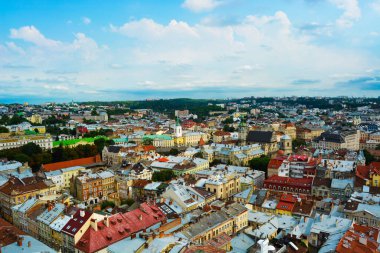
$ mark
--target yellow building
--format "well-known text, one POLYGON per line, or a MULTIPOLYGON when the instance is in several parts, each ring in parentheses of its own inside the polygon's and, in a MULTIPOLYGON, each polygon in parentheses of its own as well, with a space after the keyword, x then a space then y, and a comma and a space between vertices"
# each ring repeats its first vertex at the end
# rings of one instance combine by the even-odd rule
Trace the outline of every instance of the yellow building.
POLYGON ((44 126, 31 126, 29 129, 29 130, 34 131, 40 134, 45 134, 46 132, 46 127, 44 126))
POLYGON ((215 193, 217 199, 226 199, 241 191, 240 177, 234 174, 228 174, 224 175, 216 175, 212 176, 208 179, 207 180, 205 184, 205 189, 210 192, 215 193))
POLYGON ((27 118, 27 120, 35 124, 42 124, 43 119, 42 119, 41 115, 37 114, 33 114, 33 115, 27 118))
POLYGON ((27 178, 21 179, 15 177, 11 177, 8 182, 1 186, 0 187, 0 212, 5 219, 12 222, 12 207, 23 203, 30 198, 33 197, 40 198, 38 197, 44 196, 51 195, 56 193, 56 188, 54 184, 50 181, 41 179, 41 178, 32 176, 27 178))
POLYGON ((228 206, 220 208, 221 210, 203 215, 198 222, 191 225, 181 232, 188 240, 197 244, 203 244, 208 241, 224 233, 228 235, 235 234, 243 229, 248 226, 248 209, 242 205, 238 203, 233 203, 228 206))
POLYGON ((85 167, 79 166, 76 166, 72 167, 61 169, 62 173, 64 188, 70 188, 71 180, 71 179, 76 177, 79 173, 80 171, 85 170, 85 167))

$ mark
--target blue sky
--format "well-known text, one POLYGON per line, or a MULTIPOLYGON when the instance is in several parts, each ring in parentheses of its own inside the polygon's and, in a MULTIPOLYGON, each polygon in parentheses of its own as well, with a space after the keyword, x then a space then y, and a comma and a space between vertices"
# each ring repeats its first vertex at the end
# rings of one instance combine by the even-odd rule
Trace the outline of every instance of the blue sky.
POLYGON ((205 0, 137 1, 69 0, 65 1, 31 0, 0 1, 0 102, 25 102, 108 100, 185 97, 202 98, 217 98, 251 96, 315 95, 330 96, 338 95, 361 96, 380 96, 380 0, 205 0))

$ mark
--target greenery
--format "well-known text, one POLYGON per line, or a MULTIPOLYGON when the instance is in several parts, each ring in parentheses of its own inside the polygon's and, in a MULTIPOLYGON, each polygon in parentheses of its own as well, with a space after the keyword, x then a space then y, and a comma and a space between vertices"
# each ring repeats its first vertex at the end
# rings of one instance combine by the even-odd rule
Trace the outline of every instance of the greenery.
POLYGON ((228 132, 235 132, 236 129, 232 126, 226 125, 224 125, 223 130, 223 131, 228 132))
POLYGON ((84 137, 94 137, 102 135, 100 136, 106 136, 108 137, 113 135, 113 130, 111 129, 106 129, 100 128, 100 129, 95 131, 91 131, 87 133, 84 134, 84 137))
POLYGON ((267 156, 263 156, 259 158, 254 158, 249 161, 249 166, 253 169, 263 171, 267 174, 267 169, 270 159, 271 158, 267 156))
POLYGON ((146 146, 152 145, 153 144, 153 140, 149 138, 145 138, 144 140, 143 138, 142 144, 146 146))
POLYGON ((233 122, 233 117, 230 117, 226 119, 221 123, 226 124, 232 124, 233 122))
POLYGON ((176 148, 172 148, 171 150, 170 148, 169 155, 176 156, 181 152, 177 149, 176 148))
POLYGON ((292 145, 293 149, 295 149, 301 146, 306 146, 306 144, 305 140, 297 139, 296 139, 292 141, 292 145))
POLYGON ((9 116, 5 115, 2 116, 0 120, 0 124, 3 125, 15 125, 19 124, 23 122, 27 122, 27 120, 21 116, 17 114, 15 114, 10 118, 9 116))
POLYGON ((135 201, 133 199, 127 198, 129 199, 125 199, 121 200, 121 205, 125 205, 125 204, 129 206, 132 206, 133 205, 135 201))
POLYGON ((52 149, 52 151, 44 150, 39 146, 33 143, 29 143, 18 148, 8 149, 0 151, 0 157, 4 157, 10 160, 15 160, 23 163, 27 162, 34 172, 39 170, 42 164, 64 161, 81 158, 94 156, 98 154, 97 146, 93 145, 79 145, 72 148, 60 146, 52 149))
POLYGON ((8 128, 4 127, 5 126, 0 126, 0 133, 9 133, 9 132, 8 128))
POLYGON ((366 160, 366 165, 367 165, 377 160, 375 158, 370 152, 369 154, 369 151, 365 149, 363 152, 366 160))
POLYGON ((202 152, 196 152, 198 153, 194 154, 194 157, 197 158, 202 158, 203 160, 203 156, 202 152))
POLYGON ((115 207, 115 203, 112 201, 111 201, 106 200, 101 203, 101 208, 102 210, 106 208, 110 207, 114 208, 115 207))
POLYGON ((157 182, 161 182, 168 181, 174 178, 175 176, 174 172, 171 170, 162 170, 160 171, 155 171, 152 176, 152 181, 157 182))

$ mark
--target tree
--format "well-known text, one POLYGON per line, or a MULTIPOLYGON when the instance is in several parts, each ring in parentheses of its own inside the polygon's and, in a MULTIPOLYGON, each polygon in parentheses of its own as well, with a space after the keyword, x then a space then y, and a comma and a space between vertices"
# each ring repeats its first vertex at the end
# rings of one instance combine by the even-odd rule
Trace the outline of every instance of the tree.
POLYGON ((39 133, 39 131, 36 127, 34 130, 34 132, 39 133))
POLYGON ((103 152, 102 151, 106 144, 106 140, 103 138, 99 138, 95 140, 94 139, 94 144, 97 148, 97 150, 99 154, 103 152))
POLYGON ((197 158, 203 158, 203 156, 202 152, 196 152, 198 153, 194 154, 194 157, 197 158))
POLYGON ((0 126, 0 133, 9 133, 9 129, 3 126, 0 126))
POLYGON ((168 181, 174 178, 175 176, 174 172, 171 170, 162 170, 160 171, 155 171, 152 176, 152 181, 157 182, 161 182, 168 181))
POLYGON ((149 138, 144 138, 142 142, 143 145, 148 146, 153 144, 153 140, 149 138))
POLYGON ((268 156, 263 156, 259 158, 254 158, 249 161, 249 166, 253 169, 263 171, 267 174, 267 169, 270 159, 268 156))
POLYGON ((101 208, 102 210, 108 207, 113 207, 111 208, 115 207, 115 203, 112 201, 111 201, 106 200, 101 203, 101 208))
POLYGON ((306 144, 305 140, 300 139, 296 139, 292 141, 292 145, 293 149, 295 149, 301 146, 306 146, 306 144))
POLYGON ((368 150, 365 149, 363 152, 366 160, 366 163, 367 165, 377 160, 375 158, 368 150))
POLYGON ((135 201, 133 199, 127 198, 129 199, 125 199, 121 200, 121 205, 125 205, 125 204, 129 206, 132 206, 133 205, 135 201))
POLYGON ((33 155, 42 153, 42 148, 36 144, 31 142, 26 144, 22 146, 21 147, 21 152, 29 156, 30 158, 33 155))
POLYGON ((176 156, 180 153, 178 149, 174 148, 172 148, 171 150, 170 148, 169 155, 171 155, 176 156))
POLYGON ((22 153, 18 153, 14 155, 14 160, 18 161, 22 163, 24 163, 29 162, 30 158, 28 155, 22 153))
POLYGON ((378 145, 377 145, 375 149, 378 150, 380 150, 380 144, 378 145))

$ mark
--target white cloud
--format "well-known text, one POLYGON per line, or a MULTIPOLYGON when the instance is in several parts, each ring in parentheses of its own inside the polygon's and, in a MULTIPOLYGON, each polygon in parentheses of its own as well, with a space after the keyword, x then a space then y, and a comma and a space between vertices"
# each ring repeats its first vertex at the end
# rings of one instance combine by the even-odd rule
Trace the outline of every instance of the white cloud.
MULTIPOLYGON (((132 58, 134 66, 145 66, 139 72, 140 76, 130 72, 128 78, 142 84, 144 80, 138 79, 143 76, 155 82, 154 89, 173 89, 177 90, 198 89, 210 87, 231 88, 231 82, 234 88, 266 88, 280 88, 284 87, 293 80, 299 79, 299 72, 311 80, 323 79, 318 86, 332 87, 335 83, 328 77, 335 73, 360 71, 357 66, 368 67, 367 59, 355 53, 341 49, 313 45, 308 38, 294 28, 286 13, 279 11, 270 16, 248 16, 239 23, 225 26, 209 26, 203 23, 192 25, 185 22, 173 20, 167 24, 161 24, 149 19, 144 19, 128 22, 119 27, 112 26, 112 31, 134 39, 138 42, 132 50, 125 54, 132 58), (189 66, 184 69, 177 66, 189 66)), ((120 61, 129 61, 126 57, 120 61)))
POLYGON ((354 22, 359 20, 361 16, 361 9, 360 9, 358 0, 329 0, 340 9, 343 10, 343 13, 336 22, 339 27, 344 28, 348 28, 352 26, 354 22))
POLYGON ((222 4, 222 1, 220 0, 185 0, 182 5, 182 7, 190 10, 194 12, 198 12, 209 11, 214 9, 222 4))
POLYGON ((373 1, 370 5, 370 7, 378 13, 380 14, 380 0, 377 0, 373 1))
POLYGON ((25 52, 22 48, 18 46, 13 42, 7 42, 6 44, 8 48, 15 52, 19 53, 20 54, 25 54, 25 52))
POLYGON ((91 23, 91 19, 87 17, 83 17, 82 20, 83 24, 88 25, 91 23))
POLYGON ((33 26, 25 26, 18 29, 11 29, 10 32, 10 38, 15 39, 20 39, 25 41, 30 42, 38 46, 47 47, 52 47, 59 46, 60 42, 54 40, 48 39, 36 28, 33 26))

